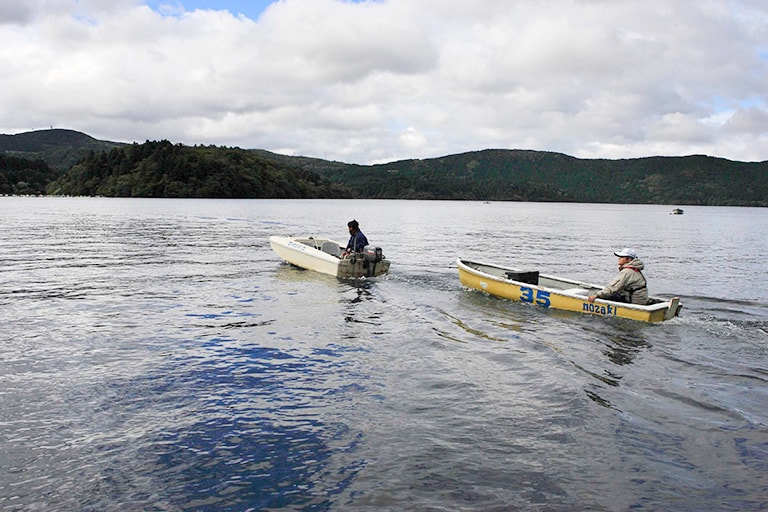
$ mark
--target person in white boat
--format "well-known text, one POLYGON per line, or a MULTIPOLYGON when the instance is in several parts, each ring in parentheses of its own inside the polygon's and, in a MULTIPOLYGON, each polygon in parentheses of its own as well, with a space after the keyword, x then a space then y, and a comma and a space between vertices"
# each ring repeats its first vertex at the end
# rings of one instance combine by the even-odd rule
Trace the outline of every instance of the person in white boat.
POLYGON ((366 237, 360 229, 358 221, 354 220, 348 221, 348 229, 350 234, 350 238, 346 247, 346 248, 340 257, 344 258, 352 254, 363 252, 364 247, 369 244, 366 237))
POLYGON ((595 294, 588 297, 588 301, 591 302, 598 298, 618 302, 646 305, 648 301, 647 281, 642 272, 644 268, 644 264, 637 256, 636 251, 630 248, 625 248, 620 251, 614 252, 618 259, 619 274, 605 287, 595 294))

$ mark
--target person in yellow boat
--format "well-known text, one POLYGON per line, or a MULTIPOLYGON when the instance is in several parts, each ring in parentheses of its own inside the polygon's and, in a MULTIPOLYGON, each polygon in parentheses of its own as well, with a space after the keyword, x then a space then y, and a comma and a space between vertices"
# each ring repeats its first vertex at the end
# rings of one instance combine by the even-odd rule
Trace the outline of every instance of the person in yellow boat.
POLYGON ((591 302, 598 298, 618 302, 646 305, 648 301, 647 281, 642 272, 644 268, 644 264, 637 256, 636 251, 630 248, 625 248, 614 253, 618 258, 619 273, 610 283, 597 293, 588 297, 588 301, 591 302))

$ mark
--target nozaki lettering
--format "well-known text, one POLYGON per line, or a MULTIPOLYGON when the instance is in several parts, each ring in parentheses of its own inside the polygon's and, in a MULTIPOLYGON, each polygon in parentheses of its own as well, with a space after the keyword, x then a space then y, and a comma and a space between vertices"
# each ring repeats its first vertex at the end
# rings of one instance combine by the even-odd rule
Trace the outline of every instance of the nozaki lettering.
POLYGON ((616 307, 608 305, 590 303, 584 302, 582 311, 605 316, 616 316, 616 307))

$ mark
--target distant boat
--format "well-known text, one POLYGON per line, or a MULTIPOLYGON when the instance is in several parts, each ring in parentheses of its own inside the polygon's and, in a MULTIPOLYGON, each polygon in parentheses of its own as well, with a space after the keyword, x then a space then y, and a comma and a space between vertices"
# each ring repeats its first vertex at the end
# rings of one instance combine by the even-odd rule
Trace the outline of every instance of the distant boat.
POLYGON ((269 240, 272 250, 283 259, 289 263, 302 268, 342 278, 374 277, 387 273, 390 266, 390 261, 385 259, 380 248, 369 245, 364 248, 363 252, 343 259, 339 257, 342 248, 340 243, 331 239, 308 237, 304 238, 275 236, 270 236, 269 240))
POLYGON ((684 210, 679 208, 675 208, 669 213, 672 215, 682 215, 684 212, 684 210))
POLYGON ((548 308, 570 311, 606 317, 619 317, 648 322, 661 322, 677 316, 682 307, 679 298, 666 299, 649 297, 649 304, 643 305, 615 302, 597 298, 593 303, 587 300, 588 296, 600 290, 601 286, 553 276, 541 274, 537 271, 523 271, 491 264, 475 262, 460 258, 456 261, 461 284, 466 287, 482 291, 495 296, 548 308))

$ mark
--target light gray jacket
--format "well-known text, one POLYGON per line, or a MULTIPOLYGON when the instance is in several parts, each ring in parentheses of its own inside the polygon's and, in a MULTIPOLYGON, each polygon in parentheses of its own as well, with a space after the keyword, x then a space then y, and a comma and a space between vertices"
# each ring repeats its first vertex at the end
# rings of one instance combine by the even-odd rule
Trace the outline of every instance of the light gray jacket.
POLYGON ((644 264, 640 259, 636 258, 623 266, 617 276, 603 289, 596 293, 596 297, 601 298, 608 298, 616 294, 621 294, 629 303, 646 305, 648 301, 648 295, 647 282, 641 271, 643 270, 644 264))

